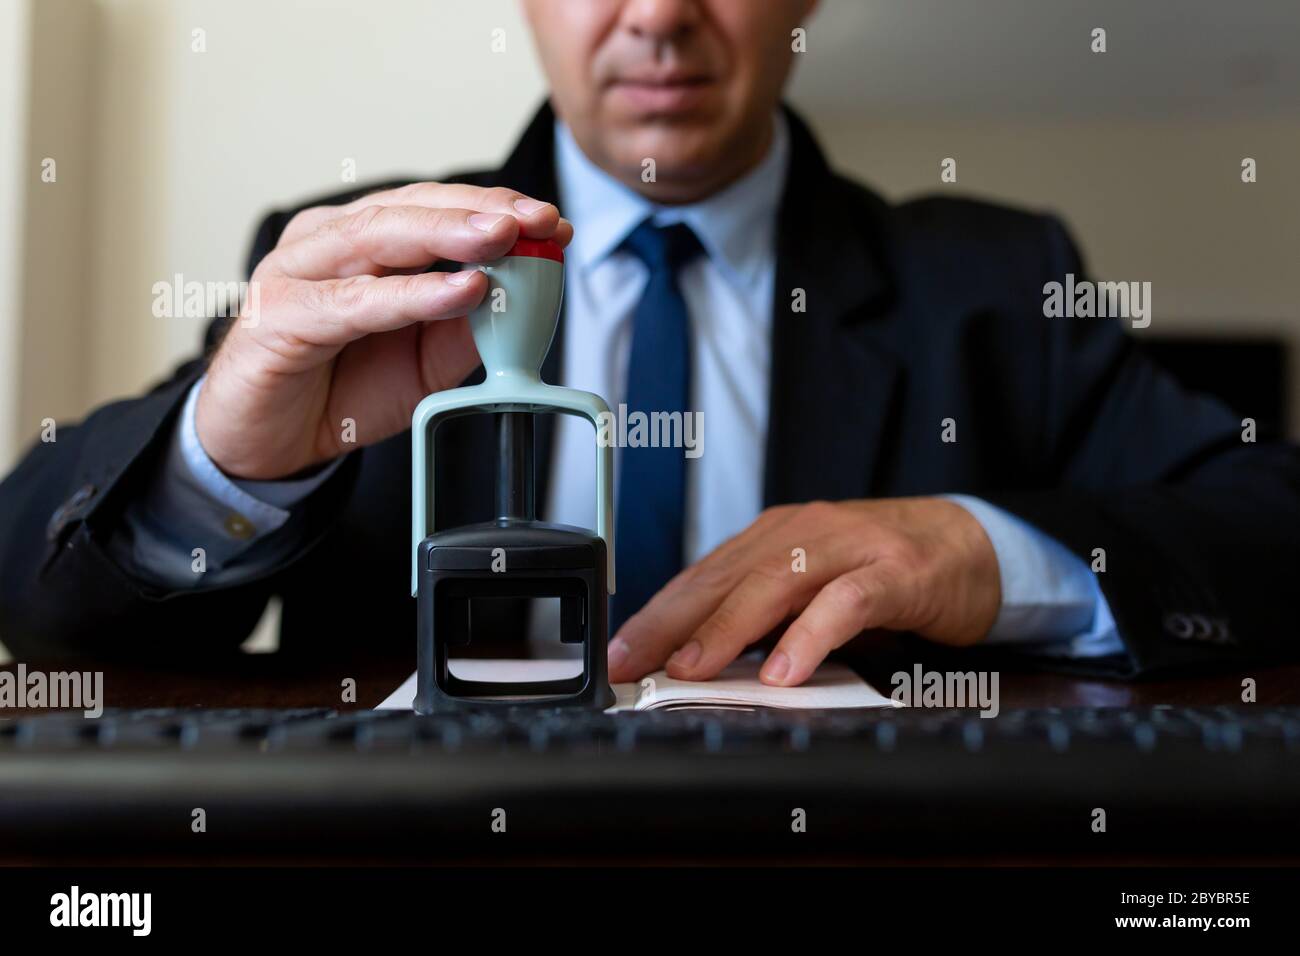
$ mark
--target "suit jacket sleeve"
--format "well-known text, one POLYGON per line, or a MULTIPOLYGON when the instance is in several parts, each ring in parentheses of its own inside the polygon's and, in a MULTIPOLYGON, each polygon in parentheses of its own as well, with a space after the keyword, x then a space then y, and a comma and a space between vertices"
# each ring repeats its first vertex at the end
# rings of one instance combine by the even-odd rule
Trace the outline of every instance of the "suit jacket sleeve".
MULTIPOLYGON (((1187 393, 1151 362, 1115 320, 1096 318, 1048 318, 1043 348, 1046 447, 1059 482, 1054 490, 983 494, 985 500, 1023 518, 1068 547, 1095 570, 1129 656, 1113 665, 1123 673, 1137 674, 1179 666, 1296 657, 1293 589, 1300 576, 1300 451, 1282 441, 1247 441, 1242 420, 1214 399, 1187 393)), ((1047 218, 1047 281, 1063 281, 1066 272, 1084 278, 1079 257, 1063 227, 1047 218)))
MULTIPOLYGON (((17 656, 34 659, 73 653, 197 657, 235 649, 251 631, 276 587, 278 574, 317 542, 330 526, 327 515, 341 507, 355 469, 345 466, 307 504, 306 530, 298 554, 262 575, 234 586, 183 592, 136 579, 111 558, 107 542, 125 532, 122 514, 126 503, 141 492, 165 450, 187 392, 202 373, 229 320, 216 319, 209 325, 204 356, 183 364, 170 379, 143 396, 102 406, 79 424, 59 427, 54 443, 37 442, 0 486, 0 640, 17 656)), ((274 246, 288 218, 283 213, 270 216, 259 227, 249 261, 249 271, 274 246)))

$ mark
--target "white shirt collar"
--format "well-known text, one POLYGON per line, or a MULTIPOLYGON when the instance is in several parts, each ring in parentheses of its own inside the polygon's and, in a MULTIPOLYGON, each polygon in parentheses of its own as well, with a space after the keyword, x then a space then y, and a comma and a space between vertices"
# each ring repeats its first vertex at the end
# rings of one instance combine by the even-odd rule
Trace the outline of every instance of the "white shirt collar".
POLYGON ((655 204, 600 169, 584 154, 566 125, 556 119, 555 157, 562 212, 575 226, 575 237, 566 254, 577 268, 587 270, 603 262, 641 221, 652 216, 658 225, 684 222, 691 226, 710 258, 728 278, 746 286, 758 281, 773 253, 776 215, 789 164, 789 137, 786 119, 779 110, 775 116, 774 137, 766 155, 756 167, 722 190, 695 204, 672 206, 655 204))

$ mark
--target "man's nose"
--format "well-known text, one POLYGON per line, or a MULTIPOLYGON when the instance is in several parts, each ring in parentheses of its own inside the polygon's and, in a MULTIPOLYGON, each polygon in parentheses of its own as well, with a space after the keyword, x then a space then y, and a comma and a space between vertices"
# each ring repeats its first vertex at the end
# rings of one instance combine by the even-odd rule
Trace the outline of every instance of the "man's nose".
POLYGON ((694 28, 701 18, 700 0, 625 0, 619 21, 622 27, 637 36, 661 42, 675 39, 694 28))

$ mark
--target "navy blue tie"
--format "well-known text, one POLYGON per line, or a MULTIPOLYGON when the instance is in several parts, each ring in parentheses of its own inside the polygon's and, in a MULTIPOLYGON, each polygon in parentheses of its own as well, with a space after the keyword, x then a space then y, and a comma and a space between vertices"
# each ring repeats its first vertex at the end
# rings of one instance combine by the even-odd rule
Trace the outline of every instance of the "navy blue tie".
MULTIPOLYGON (((637 256, 649 270, 649 280, 634 313, 632 341, 628 364, 626 398, 629 437, 634 433, 636 411, 645 414, 647 440, 654 428, 652 413, 679 413, 683 423, 690 411, 691 343, 689 314, 677 282, 678 270, 703 250, 692 230, 682 223, 658 228, 647 219, 628 236, 621 248, 637 256)), ((683 567, 686 486, 685 449, 681 447, 629 447, 620 450, 615 536, 618 559, 616 592, 612 599, 610 636, 683 567)))

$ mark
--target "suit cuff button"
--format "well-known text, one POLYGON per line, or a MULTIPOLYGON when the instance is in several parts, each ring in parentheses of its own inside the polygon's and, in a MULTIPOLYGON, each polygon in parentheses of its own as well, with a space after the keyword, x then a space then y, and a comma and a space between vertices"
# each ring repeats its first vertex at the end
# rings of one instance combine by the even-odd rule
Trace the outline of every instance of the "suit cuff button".
POLYGON ((223 521, 223 527, 229 536, 237 540, 249 540, 256 534, 256 528, 248 519, 238 513, 232 512, 226 515, 223 521))

